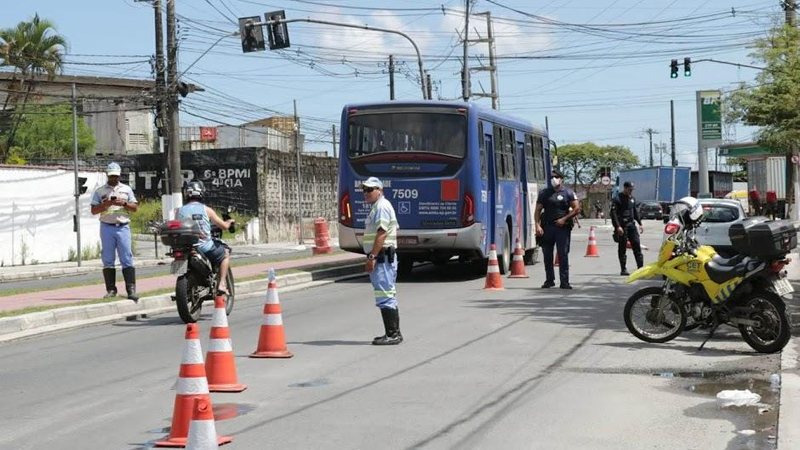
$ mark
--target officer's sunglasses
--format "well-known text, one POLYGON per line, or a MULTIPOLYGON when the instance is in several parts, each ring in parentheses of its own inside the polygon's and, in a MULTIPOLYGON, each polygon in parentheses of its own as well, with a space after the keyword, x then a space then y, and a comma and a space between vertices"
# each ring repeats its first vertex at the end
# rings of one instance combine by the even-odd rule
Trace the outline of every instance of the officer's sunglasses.
POLYGON ((378 188, 370 187, 362 187, 362 191, 365 193, 370 193, 377 189, 378 188))

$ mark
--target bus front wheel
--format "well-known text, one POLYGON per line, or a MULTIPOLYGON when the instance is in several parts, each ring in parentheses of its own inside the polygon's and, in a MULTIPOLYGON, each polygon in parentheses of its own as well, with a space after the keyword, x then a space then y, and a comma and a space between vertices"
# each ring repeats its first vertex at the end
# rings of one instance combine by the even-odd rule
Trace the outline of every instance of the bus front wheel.
POLYGON ((498 255, 498 261, 500 273, 504 275, 507 273, 510 267, 511 251, 510 232, 505 232, 503 240, 502 254, 498 255))

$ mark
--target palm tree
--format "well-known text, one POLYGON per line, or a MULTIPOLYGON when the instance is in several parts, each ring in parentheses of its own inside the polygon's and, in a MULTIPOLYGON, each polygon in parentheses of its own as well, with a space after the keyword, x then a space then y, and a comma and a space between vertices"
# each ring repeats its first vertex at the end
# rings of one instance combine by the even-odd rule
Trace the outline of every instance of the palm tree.
POLYGON ((21 105, 23 110, 32 92, 35 78, 45 75, 50 80, 63 70, 63 53, 66 49, 66 40, 56 33, 54 24, 48 20, 39 18, 38 14, 30 21, 23 21, 13 28, 0 29, 0 67, 13 67, 13 74, 1 113, 6 124, 10 123, 7 131, 5 148, 0 148, 0 161, 5 161, 7 154, 13 143, 16 129, 22 117, 21 113, 12 115, 9 110, 9 104, 13 104, 15 110, 20 104, 20 95, 22 95, 21 105), (13 121, 8 119, 14 117, 13 121))

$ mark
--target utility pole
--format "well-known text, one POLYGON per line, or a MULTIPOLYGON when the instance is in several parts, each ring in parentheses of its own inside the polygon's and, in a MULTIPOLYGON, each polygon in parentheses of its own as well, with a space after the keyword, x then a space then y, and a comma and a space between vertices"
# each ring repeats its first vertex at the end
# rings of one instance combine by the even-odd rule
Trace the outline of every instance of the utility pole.
POLYGON ((177 32, 175 0, 167 0, 166 12, 167 48, 167 85, 165 94, 167 98, 167 108, 169 124, 169 136, 168 140, 171 199, 168 214, 169 218, 173 218, 175 210, 182 206, 182 195, 183 177, 181 169, 180 150, 181 152, 178 103, 177 56, 178 52, 177 45, 177 32))
POLYGON ((468 52, 469 40, 468 38, 469 28, 470 6, 471 0, 465 0, 465 22, 463 42, 463 56, 462 79, 462 98, 465 103, 470 99, 470 74, 468 60, 468 52))
POLYGON ((426 75, 427 97, 429 100, 432 99, 432 91, 431 78, 430 74, 426 72, 426 75))
POLYGON ((76 254, 77 262, 77 266, 81 268, 81 255, 82 251, 80 225, 81 225, 80 198, 80 190, 78 168, 78 139, 77 116, 77 108, 76 85, 72 82, 72 116, 73 154, 75 190, 74 192, 75 202, 74 229, 77 239, 77 249, 76 254))
POLYGON ((781 5, 784 10, 785 14, 785 23, 788 25, 793 27, 796 26, 796 10, 797 6, 795 0, 782 0, 781 5))
POLYGON ((336 128, 336 124, 332 125, 332 133, 333 153, 333 157, 337 159, 337 143, 336 128))
POLYGON ((301 185, 301 155, 299 143, 299 121, 297 111, 297 105, 296 100, 293 100, 294 110, 293 122, 294 136, 293 135, 297 161, 296 164, 297 188, 297 213, 296 217, 298 229, 298 244, 303 245, 302 213, 301 192, 302 194, 301 185))
POLYGON ((665 143, 661 142, 658 146, 659 154, 659 162, 660 162, 659 166, 663 166, 663 157, 666 152, 667 147, 665 143))
MULTIPOLYGON (((167 124, 165 99, 166 94, 164 50, 163 20, 161 0, 153 0, 155 35, 155 61, 156 105, 156 124, 158 140, 158 147, 157 152, 162 153, 163 159, 163 173, 159 185, 161 191, 162 201, 162 205, 168 205, 171 201, 165 201, 169 191, 168 187, 169 165, 169 144, 167 135, 169 131, 167 124)), ((165 213, 170 210, 162 207, 162 218, 166 220, 170 215, 165 213)))
POLYGON ((678 163, 676 156, 675 130, 674 104, 674 100, 670 100, 670 115, 671 125, 670 123, 671 130, 670 134, 671 160, 671 167, 677 167, 678 163))
POLYGON ((491 17, 491 12, 485 12, 476 14, 486 16, 487 24, 487 38, 470 40, 469 42, 476 43, 488 43, 489 49, 489 67, 481 67, 474 70, 482 70, 490 72, 491 94, 480 94, 470 94, 477 97, 490 97, 492 100, 492 109, 499 109, 499 96, 498 87, 497 66, 495 48, 495 42, 491 17))
POLYGON ((643 131, 649 136, 649 166, 653 168, 654 162, 653 147, 653 143, 652 138, 653 134, 658 134, 658 132, 657 131, 652 129, 653 128, 648 128, 643 131))
POLYGON ((395 66, 394 59, 393 55, 389 55, 389 78, 390 96, 390 100, 395 100, 395 83, 394 79, 395 71, 395 66))

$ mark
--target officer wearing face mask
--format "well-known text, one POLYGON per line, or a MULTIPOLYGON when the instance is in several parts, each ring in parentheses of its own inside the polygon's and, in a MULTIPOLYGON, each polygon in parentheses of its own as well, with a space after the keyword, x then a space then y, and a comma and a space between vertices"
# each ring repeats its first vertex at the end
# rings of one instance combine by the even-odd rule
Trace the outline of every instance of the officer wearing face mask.
POLYGON ((643 255, 641 250, 640 235, 643 231, 642 221, 639 215, 636 201, 633 196, 633 192, 635 187, 632 182, 626 181, 623 184, 623 190, 616 195, 612 201, 611 217, 615 232, 615 239, 618 244, 618 254, 621 270, 620 275, 625 276, 629 275, 626 264, 627 260, 627 242, 630 241, 638 269, 643 266, 643 255))
POLYGON ((569 261, 568 257, 572 228, 574 224, 574 219, 581 211, 580 205, 574 193, 569 189, 563 186, 563 175, 556 169, 552 170, 551 186, 544 189, 539 193, 535 211, 536 233, 543 252, 546 279, 541 288, 549 288, 555 286, 554 261, 554 248, 557 249, 559 261, 559 276, 561 289, 572 289, 569 280, 569 261))

